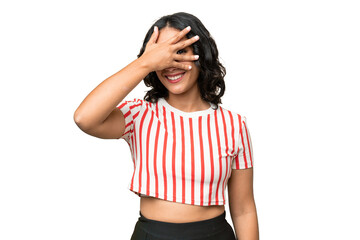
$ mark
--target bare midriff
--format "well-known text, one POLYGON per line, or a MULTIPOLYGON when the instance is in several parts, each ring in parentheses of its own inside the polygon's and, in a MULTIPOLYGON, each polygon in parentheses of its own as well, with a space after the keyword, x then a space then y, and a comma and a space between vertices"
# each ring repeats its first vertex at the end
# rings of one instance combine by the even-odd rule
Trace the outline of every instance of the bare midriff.
POLYGON ((146 218, 159 221, 175 223, 181 223, 199 221, 205 220, 216 217, 222 214, 225 210, 224 205, 199 206, 199 205, 184 204, 161 199, 147 196, 141 196, 140 203, 140 210, 142 215, 146 218))

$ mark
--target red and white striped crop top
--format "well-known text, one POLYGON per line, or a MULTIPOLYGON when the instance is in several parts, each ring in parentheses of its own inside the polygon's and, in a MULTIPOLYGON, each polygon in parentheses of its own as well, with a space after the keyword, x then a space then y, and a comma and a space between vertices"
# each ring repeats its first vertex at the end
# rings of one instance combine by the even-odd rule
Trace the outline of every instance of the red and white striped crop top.
POLYGON ((134 168, 133 174, 128 188, 139 196, 145 195, 180 203, 205 206, 214 205, 225 205, 226 201, 225 192, 232 169, 244 169, 253 167, 253 157, 251 140, 245 117, 225 109, 220 106, 215 111, 215 105, 211 103, 211 107, 205 110, 192 112, 184 112, 170 105, 164 98, 160 98, 157 103, 153 103, 135 98, 131 100, 124 100, 118 107, 124 115, 126 128, 120 139, 124 139, 130 147, 134 168))

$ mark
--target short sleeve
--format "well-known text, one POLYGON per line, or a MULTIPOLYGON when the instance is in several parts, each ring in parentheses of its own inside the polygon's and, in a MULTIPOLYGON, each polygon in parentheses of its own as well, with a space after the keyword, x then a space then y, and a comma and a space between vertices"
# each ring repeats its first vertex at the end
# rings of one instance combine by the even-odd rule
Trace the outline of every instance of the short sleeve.
POLYGON ((253 155, 252 144, 249 129, 248 129, 246 117, 238 114, 237 116, 238 118, 237 124, 238 124, 239 133, 238 146, 237 151, 233 159, 232 165, 232 169, 245 169, 253 167, 253 155))
POLYGON ((143 104, 143 100, 135 98, 132 100, 124 100, 116 107, 121 110, 124 116, 125 122, 125 129, 123 135, 118 139, 123 139, 129 142, 134 130, 134 125, 138 115, 139 115, 141 108, 143 104))

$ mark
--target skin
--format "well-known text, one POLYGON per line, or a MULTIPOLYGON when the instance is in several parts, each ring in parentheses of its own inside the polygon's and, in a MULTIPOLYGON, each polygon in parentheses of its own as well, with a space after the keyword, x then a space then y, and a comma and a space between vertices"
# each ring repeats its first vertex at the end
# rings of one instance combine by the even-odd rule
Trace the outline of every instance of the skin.
POLYGON ((228 189, 229 205, 230 213, 234 227, 237 239, 244 240, 259 240, 259 231, 257 214, 253 191, 253 167, 246 169, 233 169, 230 178, 228 182, 228 189))
MULTIPOLYGON (((116 73, 107 78, 89 93, 74 112, 74 120, 77 126, 84 132, 92 136, 104 139, 118 139, 123 135, 125 128, 125 120, 122 112, 116 107, 149 73, 155 71, 160 80, 169 91, 168 103, 178 109, 187 112, 204 110, 210 108, 209 104, 201 100, 199 90, 196 84, 199 72, 194 62, 197 58, 193 54, 191 45, 199 39, 195 38, 187 39, 186 35, 191 29, 185 29, 181 31, 171 28, 164 28, 159 31, 156 27, 151 37, 142 56, 132 62, 116 73), (165 74, 173 74, 179 72, 186 72, 183 80, 175 84, 171 83, 165 78, 165 74)), ((228 182, 229 204, 231 215, 238 238, 243 240, 258 239, 258 232, 256 212, 252 188, 252 168, 243 170, 234 170, 228 182)), ((178 203, 150 197, 141 197, 140 204, 140 209, 144 216, 150 219, 168 222, 179 223, 205 220, 222 214, 225 208, 223 205, 217 206, 201 206, 178 203)))

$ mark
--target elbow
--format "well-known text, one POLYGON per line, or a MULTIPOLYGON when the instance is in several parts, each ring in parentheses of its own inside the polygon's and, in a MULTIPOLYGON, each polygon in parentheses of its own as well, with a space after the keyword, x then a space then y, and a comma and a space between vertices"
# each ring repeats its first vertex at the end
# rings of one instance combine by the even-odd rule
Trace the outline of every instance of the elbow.
POLYGON ((78 125, 80 122, 80 115, 76 112, 78 111, 75 111, 73 117, 74 122, 78 125))
POLYGON ((76 110, 73 116, 73 119, 75 123, 81 130, 85 131, 89 129, 90 127, 89 125, 83 117, 84 116, 80 115, 76 110))

